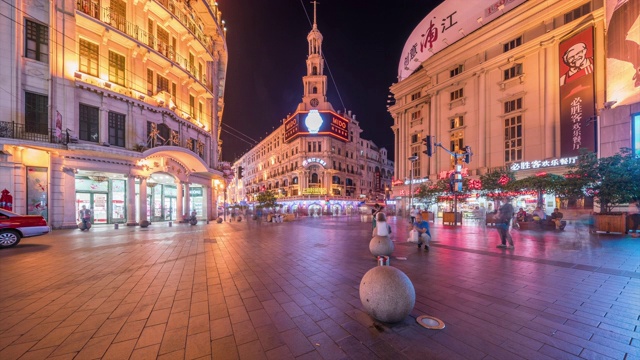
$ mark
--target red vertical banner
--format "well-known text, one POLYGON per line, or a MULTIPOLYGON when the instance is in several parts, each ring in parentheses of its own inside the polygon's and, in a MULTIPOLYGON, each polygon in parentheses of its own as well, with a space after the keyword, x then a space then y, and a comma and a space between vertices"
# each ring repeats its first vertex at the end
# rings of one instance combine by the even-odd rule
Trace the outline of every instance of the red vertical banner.
POLYGON ((579 155, 581 147, 592 151, 596 151, 595 112, 594 61, 593 34, 593 26, 559 43, 560 105, 560 125, 561 157, 569 157, 579 155))

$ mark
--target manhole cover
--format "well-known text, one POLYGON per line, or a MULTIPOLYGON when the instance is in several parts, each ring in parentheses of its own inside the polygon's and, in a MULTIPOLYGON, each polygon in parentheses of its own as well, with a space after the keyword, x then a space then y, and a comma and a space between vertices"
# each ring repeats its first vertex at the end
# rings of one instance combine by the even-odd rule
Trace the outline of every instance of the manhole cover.
POLYGON ((438 330, 442 329, 446 326, 445 325, 443 321, 434 317, 426 315, 420 315, 416 320, 420 325, 428 329, 433 329, 438 330))

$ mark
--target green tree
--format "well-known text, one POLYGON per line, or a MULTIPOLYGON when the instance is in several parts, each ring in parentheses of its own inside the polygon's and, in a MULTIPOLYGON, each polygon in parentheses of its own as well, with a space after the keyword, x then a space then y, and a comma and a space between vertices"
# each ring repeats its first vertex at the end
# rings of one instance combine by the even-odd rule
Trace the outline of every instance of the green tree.
POLYGON ((565 182, 565 177, 560 175, 552 174, 546 174, 542 175, 534 175, 510 182, 506 185, 506 189, 514 191, 532 190, 537 192, 538 199, 538 204, 542 206, 543 202, 542 197, 545 192, 551 193, 555 193, 561 188, 561 184, 565 182))
POLYGON ((424 183, 420 185, 417 191, 413 197, 417 199, 426 204, 427 209, 437 202, 437 197, 442 195, 449 190, 448 180, 441 179, 434 183, 424 183))
POLYGON ((562 189, 566 195, 575 195, 581 192, 588 195, 593 194, 595 198, 595 202, 600 205, 602 212, 611 212, 615 206, 631 202, 640 199, 640 158, 634 154, 630 148, 621 148, 620 152, 612 156, 598 159, 595 153, 589 152, 582 152, 575 164, 570 165, 570 169, 567 174, 568 182, 562 189))
POLYGON ((510 183, 516 180, 514 172, 508 167, 506 166, 489 171, 486 174, 480 175, 480 178, 482 189, 480 192, 482 195, 486 195, 490 193, 499 193, 505 191, 505 187, 510 183))
POLYGON ((256 196, 257 207, 262 208, 274 208, 276 205, 276 200, 275 193, 269 190, 266 190, 266 191, 258 193, 257 198, 256 196))

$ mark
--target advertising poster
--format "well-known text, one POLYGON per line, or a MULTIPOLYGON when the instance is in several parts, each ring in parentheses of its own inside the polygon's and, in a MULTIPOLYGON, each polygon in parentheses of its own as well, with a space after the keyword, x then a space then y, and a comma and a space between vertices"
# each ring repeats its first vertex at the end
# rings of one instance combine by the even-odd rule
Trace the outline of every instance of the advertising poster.
POLYGON ((607 74, 606 91, 607 102, 615 101, 615 105, 623 105, 640 102, 640 0, 606 0, 606 15, 606 70, 607 74))
POLYGON ((42 215, 48 222, 48 169, 44 167, 26 167, 27 179, 27 215, 42 215))
POLYGON ((593 37, 593 28, 589 27, 559 44, 560 123, 561 157, 569 157, 579 155, 581 147, 592 151, 596 151, 595 112, 593 37))

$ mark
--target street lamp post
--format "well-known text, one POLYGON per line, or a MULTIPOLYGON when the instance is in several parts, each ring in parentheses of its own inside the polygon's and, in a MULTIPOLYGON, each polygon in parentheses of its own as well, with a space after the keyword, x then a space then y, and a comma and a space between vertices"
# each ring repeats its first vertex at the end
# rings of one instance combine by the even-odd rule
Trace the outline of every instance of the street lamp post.
POLYGON ((409 213, 412 209, 413 205, 413 192, 412 187, 413 183, 414 163, 417 159, 418 161, 418 156, 415 155, 410 157, 407 159, 411 162, 410 171, 410 196, 409 213))

